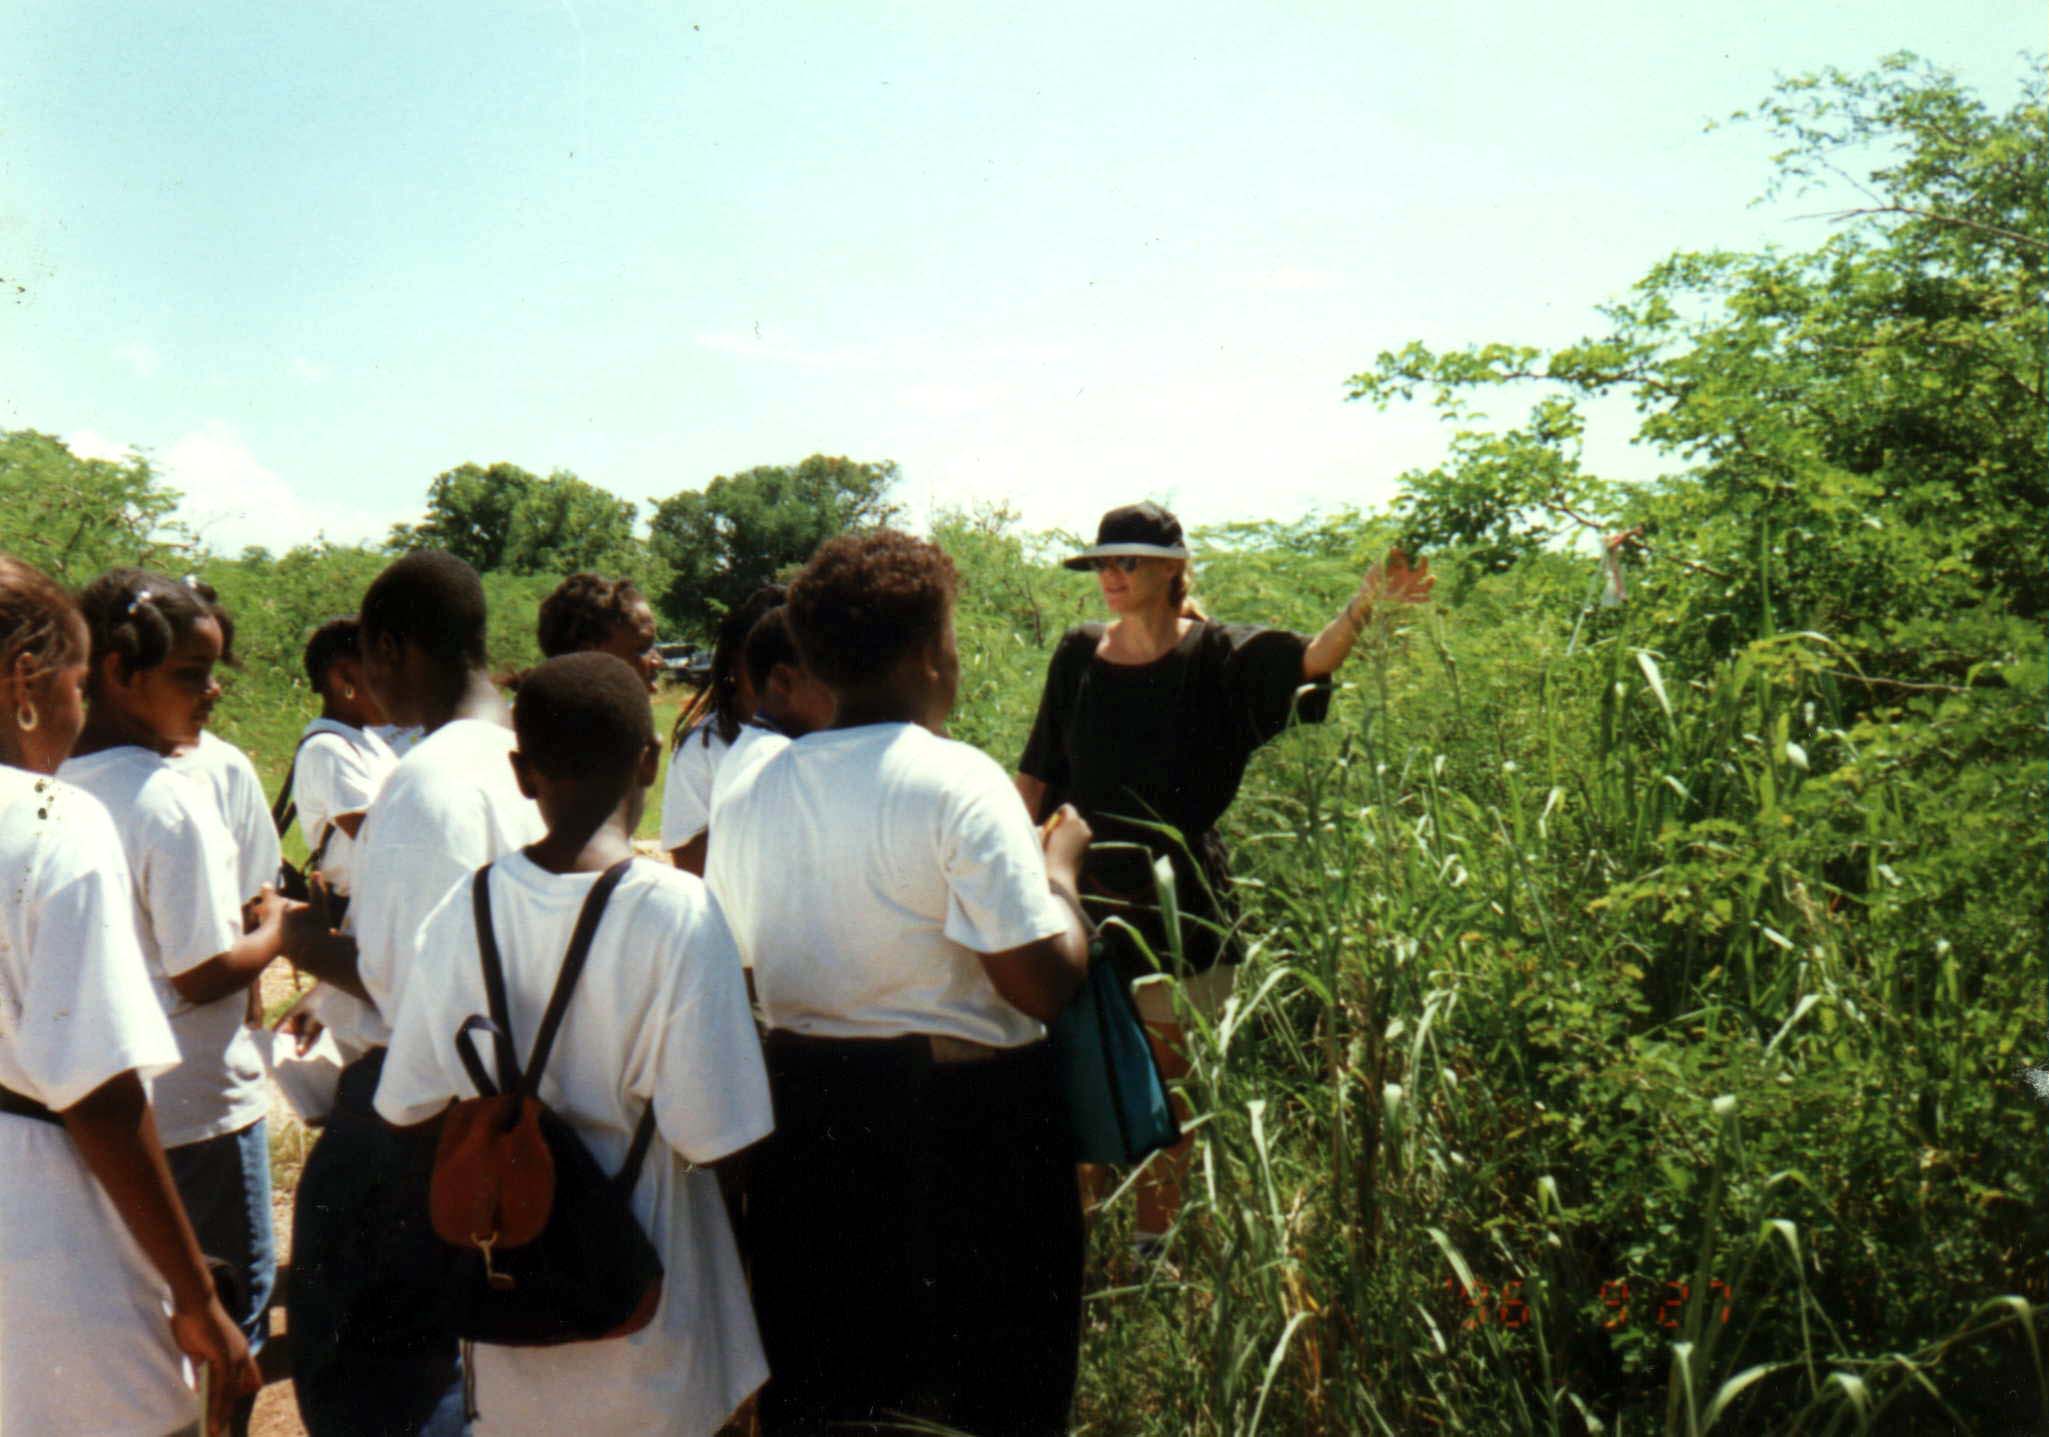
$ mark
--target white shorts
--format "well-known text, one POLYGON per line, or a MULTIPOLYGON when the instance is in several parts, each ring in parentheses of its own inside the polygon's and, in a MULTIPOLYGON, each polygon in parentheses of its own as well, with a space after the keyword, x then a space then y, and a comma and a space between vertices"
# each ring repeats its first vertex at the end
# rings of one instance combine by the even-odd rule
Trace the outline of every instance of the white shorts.
POLYGON ((1235 966, 1219 963, 1182 981, 1163 973, 1150 974, 1135 981, 1132 987, 1134 1003, 1141 1021, 1149 1025, 1179 1025, 1174 990, 1178 983, 1184 1001, 1205 1019, 1212 1021, 1218 1016, 1235 986, 1235 966))

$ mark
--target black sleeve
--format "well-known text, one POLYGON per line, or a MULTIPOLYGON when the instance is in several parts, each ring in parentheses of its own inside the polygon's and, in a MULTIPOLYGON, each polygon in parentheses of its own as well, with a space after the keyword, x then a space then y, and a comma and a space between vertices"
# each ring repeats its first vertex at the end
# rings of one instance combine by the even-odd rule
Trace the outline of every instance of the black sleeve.
POLYGON ((1083 627, 1069 630, 1057 644, 1051 659, 1035 721, 1016 771, 1046 784, 1049 794, 1056 797, 1070 786, 1070 777, 1067 754, 1067 741, 1076 687, 1073 658, 1083 643, 1093 644, 1083 627))
POLYGON ((1284 731, 1292 721, 1316 723, 1326 718, 1332 692, 1331 679, 1304 680, 1302 666, 1309 638, 1289 631, 1234 625, 1220 626, 1228 649, 1222 665, 1222 684, 1235 729, 1250 751, 1284 731))

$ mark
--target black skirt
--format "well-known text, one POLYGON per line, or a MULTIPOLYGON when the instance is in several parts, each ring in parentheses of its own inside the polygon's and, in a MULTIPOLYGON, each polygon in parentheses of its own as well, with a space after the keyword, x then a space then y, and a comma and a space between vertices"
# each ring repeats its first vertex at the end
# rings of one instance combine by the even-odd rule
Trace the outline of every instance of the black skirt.
POLYGON ((778 1126, 757 1159, 749 1195, 747 1236, 757 1314, 772 1376, 761 1401, 764 1430, 771 1434, 824 1432, 908 1415, 978 1435, 1064 1433, 1077 1370, 1083 1233, 1069 1136, 1049 1047, 1044 1042, 980 1061, 935 1065, 927 1038, 831 1041, 776 1031, 765 1045, 778 1126))

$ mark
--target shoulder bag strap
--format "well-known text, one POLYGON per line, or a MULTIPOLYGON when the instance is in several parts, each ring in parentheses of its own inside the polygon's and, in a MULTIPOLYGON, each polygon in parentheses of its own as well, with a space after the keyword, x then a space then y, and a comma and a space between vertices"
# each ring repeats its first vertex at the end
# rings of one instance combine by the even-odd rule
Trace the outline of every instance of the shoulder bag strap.
POLYGON ((486 993, 499 1070, 498 1091, 508 1093, 523 1085, 520 1067, 510 1039, 509 1009, 500 952, 497 944, 489 897, 488 875, 493 865, 487 863, 476 872, 472 885, 473 907, 486 993))
POLYGON ((637 1182, 639 1175, 652 1144, 656 1129, 653 1105, 651 1100, 635 1129, 628 1152, 614 1181, 621 1193, 629 1197, 637 1182))
POLYGON ((583 905, 520 1083, 521 1096, 533 1098, 573 992, 588 957, 601 918, 611 896, 633 861, 630 857, 615 864, 600 876, 583 905))
POLYGON ((315 733, 309 733, 302 736, 295 748, 284 781, 271 809, 271 815, 275 831, 282 837, 296 817, 296 806, 293 801, 293 795, 297 760, 306 744, 319 735, 315 733))

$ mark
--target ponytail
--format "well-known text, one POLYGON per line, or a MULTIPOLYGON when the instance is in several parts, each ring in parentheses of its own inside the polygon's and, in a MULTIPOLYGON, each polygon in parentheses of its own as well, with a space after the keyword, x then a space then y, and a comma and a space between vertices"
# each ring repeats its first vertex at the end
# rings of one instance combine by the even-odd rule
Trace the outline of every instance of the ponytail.
POLYGON ((213 607, 186 585, 149 571, 132 568, 116 568, 95 579, 80 595, 79 606, 89 631, 91 658, 95 668, 108 654, 118 657, 123 678, 163 663, 178 640, 204 620, 215 617, 213 607))
POLYGON ((1190 571, 1187 561, 1183 560, 1170 582, 1169 599, 1179 616, 1199 621, 1207 620, 1208 616, 1192 597, 1190 571))

